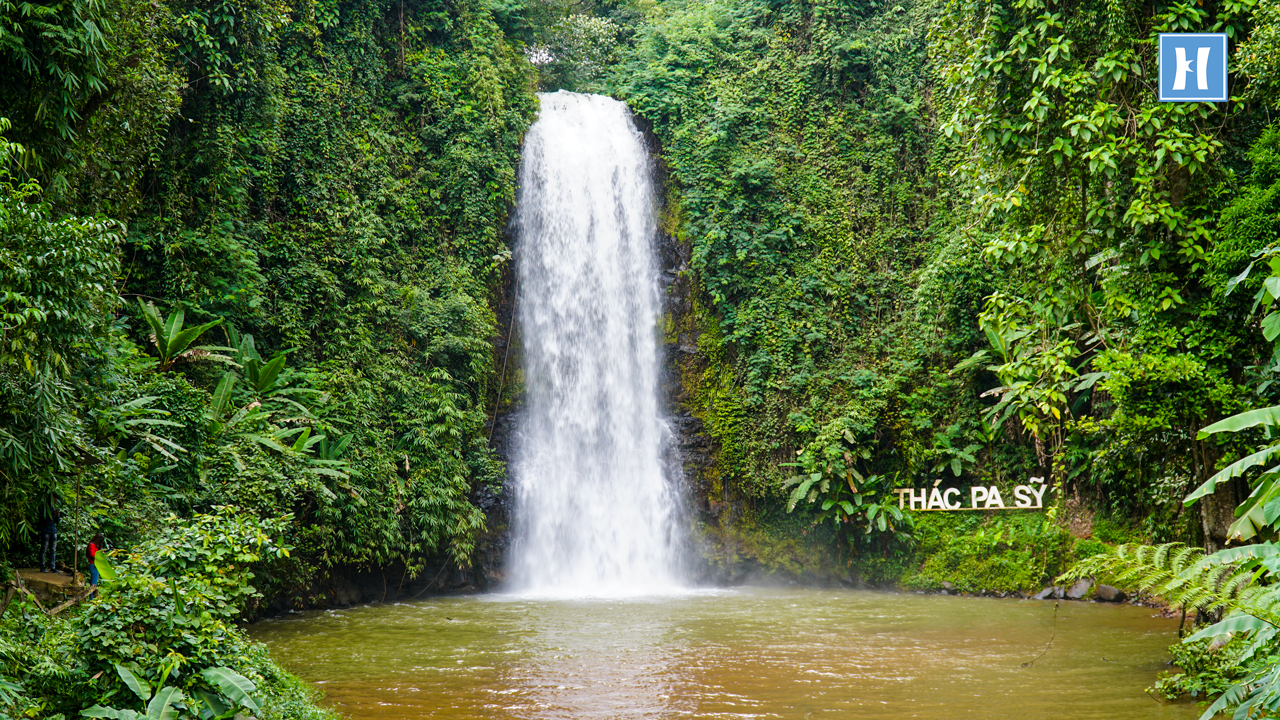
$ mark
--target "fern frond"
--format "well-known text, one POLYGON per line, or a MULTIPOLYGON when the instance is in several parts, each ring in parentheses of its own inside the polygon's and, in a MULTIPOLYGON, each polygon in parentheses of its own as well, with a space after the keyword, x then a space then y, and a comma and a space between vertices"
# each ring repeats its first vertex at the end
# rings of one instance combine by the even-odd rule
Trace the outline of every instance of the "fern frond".
POLYGON ((1242 548, 1233 548, 1209 555, 1197 548, 1178 543, 1169 543, 1155 546, 1121 545, 1110 552, 1087 558, 1059 577, 1058 582, 1072 581, 1087 576, 1105 578, 1119 585, 1155 595, 1190 612, 1221 610, 1249 615, 1273 627, 1280 627, 1280 586, 1259 585, 1266 569, 1259 567, 1262 561, 1280 555, 1280 547, 1270 543, 1242 548))

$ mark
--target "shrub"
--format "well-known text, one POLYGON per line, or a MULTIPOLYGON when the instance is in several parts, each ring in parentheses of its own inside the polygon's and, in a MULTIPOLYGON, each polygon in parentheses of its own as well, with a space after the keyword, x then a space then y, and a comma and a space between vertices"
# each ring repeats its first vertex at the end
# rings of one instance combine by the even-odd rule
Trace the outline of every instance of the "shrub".
POLYGON ((173 678, 180 680, 212 666, 228 666, 238 670, 245 666, 246 640, 234 623, 249 600, 259 594, 251 584, 251 566, 264 558, 286 558, 289 548, 277 545, 273 539, 283 534, 288 517, 262 520, 229 507, 219 507, 214 515, 198 515, 186 522, 171 515, 169 523, 161 526, 150 540, 121 559, 115 579, 105 581, 101 597, 76 619, 75 632, 91 671, 110 671, 114 664, 136 663, 142 676, 154 682, 166 667, 172 667, 173 678))

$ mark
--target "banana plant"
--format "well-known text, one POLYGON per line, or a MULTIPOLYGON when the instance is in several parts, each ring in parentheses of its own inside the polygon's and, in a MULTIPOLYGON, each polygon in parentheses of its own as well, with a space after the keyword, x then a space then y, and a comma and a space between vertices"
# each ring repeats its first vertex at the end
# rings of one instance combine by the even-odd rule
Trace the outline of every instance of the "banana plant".
POLYGON ((226 328, 229 347, 216 349, 231 352, 226 362, 242 372, 247 388, 262 401, 270 400, 291 406, 306 418, 313 414, 303 402, 324 396, 322 392, 313 388, 290 384, 295 374, 287 367, 287 354, 292 350, 279 350, 265 361, 257 349, 253 334, 241 334, 233 325, 226 328))
MULTIPOLYGON (((233 393, 241 378, 233 371, 227 370, 215 390, 206 416, 207 430, 211 436, 242 437, 268 449, 284 454, 295 453, 306 459, 309 473, 345 479, 349 477, 347 461, 339 459, 352 439, 350 434, 332 443, 326 434, 312 435, 312 427, 279 427, 276 423, 276 410, 259 400, 255 400, 237 409, 232 401, 233 393), (313 447, 319 451, 313 454, 313 447)), ((289 406, 301 406, 293 400, 284 399, 289 406)), ((304 417, 313 418, 308 411, 304 417)))
POLYGON ((176 720, 179 711, 175 706, 186 698, 179 688, 164 685, 172 668, 166 666, 154 692, 149 684, 129 668, 115 663, 115 670, 125 684, 143 703, 144 708, 141 712, 133 710, 112 708, 96 705, 80 712, 82 717, 97 718, 109 718, 113 720, 176 720))
POLYGON ((317 437, 316 455, 320 458, 325 460, 338 461, 352 440, 353 434, 347 434, 335 441, 331 441, 325 433, 317 437))
MULTIPOLYGON (((1270 443, 1225 467, 1207 480, 1183 500, 1188 507, 1200 498, 1215 492, 1218 484, 1243 476, 1253 468, 1272 465, 1250 481, 1252 492, 1235 510, 1237 519, 1228 529, 1228 538, 1237 541, 1251 540, 1265 529, 1276 527, 1280 518, 1280 464, 1271 464, 1280 454, 1280 405, 1251 410, 1229 417, 1202 429, 1196 436, 1199 441, 1220 433, 1235 433, 1262 427, 1270 443)), ((1226 295, 1247 278, 1258 260, 1265 257, 1272 272, 1254 298, 1254 311, 1260 306, 1270 311, 1262 320, 1263 335, 1269 341, 1280 341, 1280 306, 1275 305, 1280 296, 1280 248, 1265 248, 1254 254, 1255 260, 1241 273, 1229 281, 1226 295)))
POLYGON ((159 312, 152 303, 143 303, 140 299, 138 302, 144 318, 152 332, 151 338, 159 354, 159 369, 163 371, 168 370, 178 360, 191 358, 205 348, 189 348, 204 332, 224 322, 221 318, 211 322, 184 329, 185 311, 179 308, 162 320, 159 312))
POLYGON ((201 713, 203 720, 220 720, 224 718, 234 717, 241 708, 257 713, 261 713, 261 705, 249 694, 256 690, 256 686, 250 680, 226 667, 214 667, 203 670, 201 674, 206 681, 220 690, 221 695, 199 690, 195 694, 200 697, 204 705, 201 713))
MULTIPOLYGON (((1197 439, 1203 440, 1220 433, 1234 433, 1260 426, 1276 439, 1270 444, 1236 461, 1216 473, 1185 498, 1184 504, 1189 506, 1200 498, 1215 492, 1218 484, 1242 476, 1251 469, 1269 464, 1280 454, 1280 436, 1275 435, 1280 429, 1280 406, 1271 406, 1238 414, 1206 427, 1198 433, 1197 439)), ((1251 540, 1263 529, 1274 525, 1280 517, 1280 463, 1269 468, 1251 481, 1252 493, 1236 509, 1237 520, 1228 528, 1228 538, 1239 541, 1251 540)))
POLYGON ((96 705, 81 712, 81 717, 108 718, 112 720, 177 720, 180 709, 196 711, 203 720, 225 720, 238 716, 242 710, 260 714, 262 705, 251 695, 257 689, 252 681, 226 667, 205 668, 200 674, 209 685, 218 689, 217 693, 197 689, 192 696, 187 696, 178 688, 164 685, 173 667, 165 666, 155 690, 131 668, 115 663, 115 670, 127 687, 142 701, 144 708, 141 712, 133 710, 112 708, 96 705))

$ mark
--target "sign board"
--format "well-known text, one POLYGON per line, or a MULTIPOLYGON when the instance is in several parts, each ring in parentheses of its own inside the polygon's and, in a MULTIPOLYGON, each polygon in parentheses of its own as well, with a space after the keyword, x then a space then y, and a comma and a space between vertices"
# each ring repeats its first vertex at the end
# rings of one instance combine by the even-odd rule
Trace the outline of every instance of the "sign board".
POLYGON ((1015 486, 1009 498, 1011 505, 1007 505, 1004 497, 998 487, 977 485, 970 487, 967 495, 956 487, 940 488, 941 480, 935 481, 931 489, 899 488, 893 490, 898 496, 900 509, 927 511, 1021 510, 1039 509, 1044 507, 1044 496, 1048 488, 1042 477, 1031 477, 1027 484, 1015 486), (966 499, 969 505, 963 504, 966 499))
POLYGON ((1222 102, 1227 100, 1227 36, 1222 33, 1161 33, 1158 40, 1159 100, 1163 102, 1222 102))

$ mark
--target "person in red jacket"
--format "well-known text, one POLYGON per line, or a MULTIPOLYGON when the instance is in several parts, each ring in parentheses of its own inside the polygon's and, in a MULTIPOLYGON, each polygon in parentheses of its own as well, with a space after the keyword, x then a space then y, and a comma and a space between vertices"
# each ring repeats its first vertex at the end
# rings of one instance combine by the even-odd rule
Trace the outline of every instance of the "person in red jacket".
POLYGON ((95 558, 98 551, 104 549, 105 545, 105 539, 102 533, 96 533, 91 540, 87 548, 89 564, 90 584, 94 586, 98 585, 100 579, 98 570, 95 563, 95 558))

